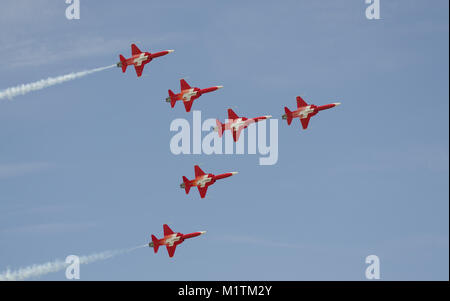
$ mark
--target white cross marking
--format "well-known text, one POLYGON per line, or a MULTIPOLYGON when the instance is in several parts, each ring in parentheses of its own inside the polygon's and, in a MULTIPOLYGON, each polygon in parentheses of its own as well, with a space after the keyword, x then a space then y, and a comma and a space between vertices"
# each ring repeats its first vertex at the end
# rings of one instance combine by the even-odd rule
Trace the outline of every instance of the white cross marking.
POLYGON ((245 122, 242 118, 237 118, 239 119, 235 119, 230 126, 232 128, 230 129, 235 129, 236 131, 242 126, 246 123, 245 122))
POLYGON ((173 246, 175 242, 180 240, 180 236, 175 235, 177 234, 174 234, 170 235, 167 239, 166 237, 165 241, 168 246, 173 246))
POLYGON ((203 188, 204 186, 205 188, 206 183, 210 182, 213 179, 211 178, 207 175, 203 175, 201 179, 197 180, 197 184, 198 186, 203 188))
POLYGON ((146 61, 148 58, 148 56, 144 54, 146 53, 141 53, 138 57, 134 59, 134 64, 137 66, 141 66, 143 61, 146 61))
POLYGON ((298 114, 301 116, 299 117, 303 119, 308 117, 309 114, 314 112, 314 110, 310 107, 312 106, 308 106, 298 114))
POLYGON ((197 94, 197 91, 194 91, 194 89, 191 89, 187 90, 183 95, 183 101, 188 102, 192 99, 191 98, 197 94))

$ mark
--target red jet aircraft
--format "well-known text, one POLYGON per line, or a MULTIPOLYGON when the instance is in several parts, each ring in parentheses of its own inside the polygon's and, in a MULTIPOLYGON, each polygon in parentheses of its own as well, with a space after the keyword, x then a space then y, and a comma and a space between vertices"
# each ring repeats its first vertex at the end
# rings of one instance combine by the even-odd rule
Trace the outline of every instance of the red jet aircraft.
POLYGON ((185 189, 187 195, 189 192, 191 187, 196 186, 198 188, 201 198, 205 197, 207 190, 209 186, 215 183, 215 181, 221 179, 229 177, 238 173, 239 172, 231 172, 218 175, 211 174, 207 174, 201 170, 199 166, 195 164, 195 179, 190 180, 183 176, 183 183, 180 184, 180 187, 185 189))
POLYGON ((299 117, 302 125, 303 129, 307 129, 310 118, 315 115, 320 111, 332 108, 337 106, 342 103, 335 103, 319 106, 312 105, 308 105, 300 96, 297 96, 297 110, 291 112, 286 106, 285 109, 285 113, 282 117, 282 119, 286 119, 289 126, 291 123, 293 118, 299 117))
POLYGON ((250 124, 259 122, 259 121, 268 119, 273 116, 269 115, 253 118, 240 117, 230 108, 228 111, 228 116, 229 122, 223 125, 219 120, 216 120, 217 127, 213 129, 218 132, 220 138, 224 132, 224 131, 228 129, 232 131, 234 141, 237 142, 239 138, 241 131, 249 126, 250 124))
POLYGON ((164 234, 164 238, 158 239, 153 235, 151 235, 152 240, 153 241, 149 243, 149 247, 154 248, 154 252, 157 253, 159 246, 164 245, 166 246, 169 256, 169 257, 173 257, 176 249, 177 245, 181 244, 185 239, 192 238, 206 233, 206 231, 195 232, 187 234, 178 233, 174 233, 167 224, 163 225, 164 234))
POLYGON ((168 90, 169 96, 166 100, 166 102, 170 102, 172 108, 175 106, 176 102, 180 100, 183 101, 186 111, 186 112, 190 112, 192 105, 194 100, 200 97, 202 94, 214 91, 224 87, 222 86, 216 86, 208 88, 202 89, 196 87, 192 88, 184 79, 180 79, 181 92, 175 95, 172 90, 168 90))
POLYGON ((122 71, 125 72, 127 68, 127 66, 134 65, 138 77, 141 77, 144 67, 144 65, 148 63, 153 59, 162 56, 167 55, 175 50, 168 50, 155 53, 146 52, 142 52, 135 44, 132 44, 131 47, 132 56, 127 59, 121 55, 119 55, 121 61, 116 65, 122 68, 122 71))

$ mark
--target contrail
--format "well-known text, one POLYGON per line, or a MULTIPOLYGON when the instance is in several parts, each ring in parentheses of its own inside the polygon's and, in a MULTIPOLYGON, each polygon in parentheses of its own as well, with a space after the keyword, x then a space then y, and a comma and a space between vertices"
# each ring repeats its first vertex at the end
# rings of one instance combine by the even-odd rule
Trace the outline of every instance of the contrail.
POLYGON ((8 88, 0 92, 0 100, 7 98, 10 100, 15 97, 20 95, 24 95, 30 92, 39 90, 58 84, 62 83, 82 77, 97 72, 112 68, 117 65, 109 65, 111 66, 102 67, 84 71, 72 73, 56 77, 50 77, 46 79, 40 80, 32 83, 19 85, 14 87, 8 88))
MULTIPOLYGON (((15 271, 12 271, 8 269, 4 272, 0 274, 0 281, 13 281, 24 280, 29 278, 42 276, 51 273, 60 271, 66 268, 69 264, 64 261, 58 259, 54 261, 41 264, 37 264, 19 269, 15 271)), ((142 245, 126 249, 105 251, 100 253, 95 253, 90 255, 84 256, 79 256, 80 264, 87 264, 102 260, 105 260, 116 256, 122 254, 127 253, 140 248, 146 247, 148 245, 142 245)))

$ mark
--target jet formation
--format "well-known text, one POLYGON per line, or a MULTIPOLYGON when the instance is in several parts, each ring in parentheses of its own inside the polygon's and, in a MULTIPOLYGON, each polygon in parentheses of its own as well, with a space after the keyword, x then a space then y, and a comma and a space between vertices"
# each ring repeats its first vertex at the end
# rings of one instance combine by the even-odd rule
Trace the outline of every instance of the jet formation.
POLYGON ((168 89, 169 97, 166 98, 166 102, 170 103, 172 108, 174 107, 177 101, 182 101, 185 107, 186 112, 190 112, 194 100, 198 99, 202 94, 212 92, 224 87, 222 86, 217 86, 201 89, 196 87, 192 88, 184 79, 180 79, 180 87, 181 93, 175 94, 172 90, 168 89))
MULTIPOLYGON (((180 93, 175 94, 172 90, 168 90, 169 97, 165 101, 169 103, 173 109, 177 101, 182 101, 185 107, 186 112, 190 112, 194 101, 204 94, 215 91, 224 86, 215 86, 203 89, 196 87, 191 87, 184 79, 180 79, 180 93)), ((251 124, 273 117, 268 115, 252 118, 240 117, 230 108, 228 111, 228 120, 225 124, 216 119, 217 126, 213 129, 221 138, 226 130, 231 130, 234 142, 238 142, 241 132, 251 124)), ((183 181, 180 186, 188 195, 191 187, 197 187, 201 198, 205 198, 208 188, 218 180, 226 178, 238 173, 236 172, 230 172, 217 175, 206 173, 197 165, 195 165, 195 178, 190 180, 184 176, 182 177, 183 181)), ((311 117, 316 115, 318 112, 338 106, 339 102, 318 106, 312 104, 308 104, 299 96, 297 96, 297 110, 291 111, 284 106, 285 113, 282 117, 290 125, 293 119, 298 117, 300 119, 303 129, 307 129, 311 117)), ((157 253, 159 247, 165 245, 168 251, 169 257, 173 257, 177 246, 187 239, 199 236, 207 231, 202 231, 184 234, 178 232, 174 233, 166 223, 163 225, 164 237, 160 239, 151 234, 152 241, 147 245, 157 253)), ((134 65, 138 77, 141 76, 145 65, 155 58, 166 55, 174 51, 168 50, 155 53, 145 52, 140 51, 136 45, 132 43, 131 48, 132 56, 127 59, 120 54, 120 62, 116 64, 125 72, 128 66, 134 65)))
POLYGON ((152 234, 151 237, 152 241, 149 243, 149 247, 154 249, 154 253, 157 253, 160 246, 165 245, 168 251, 169 257, 173 257, 177 246, 183 242, 187 239, 199 236, 206 233, 206 231, 192 232, 194 233, 184 234, 178 232, 174 233, 166 223, 163 226, 164 238, 159 239, 152 234))

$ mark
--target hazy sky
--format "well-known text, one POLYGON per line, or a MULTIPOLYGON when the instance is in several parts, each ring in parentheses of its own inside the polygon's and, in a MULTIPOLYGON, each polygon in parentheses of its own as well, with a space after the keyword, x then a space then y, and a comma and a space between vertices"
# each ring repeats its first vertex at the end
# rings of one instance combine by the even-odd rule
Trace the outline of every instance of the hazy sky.
MULTIPOLYGON (((151 233, 161 238, 164 223, 183 233, 206 230, 208 234, 187 241, 178 247, 173 259, 162 248, 157 255, 147 248, 81 267, 81 280, 365 280, 366 256, 374 254, 380 258, 382 280, 448 280, 449 268, 449 68, 449 1, 381 0, 381 20, 366 20, 364 0, 342 1, 127 1, 81 1, 81 20, 66 20, 64 0, 4 0, 0 12, 0 90, 52 76, 115 64, 119 54, 130 55, 130 43, 152 52, 175 48, 175 52, 149 63, 140 79, 131 68, 123 75, 118 67, 0 103, 0 272, 65 257, 131 247, 149 242, 151 233), (269 114, 278 119, 279 158, 274 166, 259 166, 258 155, 172 155, 168 145, 174 133, 168 128, 174 118, 192 118, 179 102, 173 110, 165 101, 168 88, 178 92, 182 76, 193 86, 204 87, 223 85, 223 89, 200 97, 193 106, 205 118, 225 119, 228 107, 249 118, 269 114), (284 105, 295 109, 297 94, 317 105, 340 101, 342 105, 314 116, 305 132, 297 119, 289 127, 281 117, 284 105), (211 185, 206 198, 202 200, 195 189, 187 196, 179 186, 182 175, 193 178, 195 164, 212 174, 239 170, 239 174, 211 185)), ((65 280, 63 271, 39 279, 65 280)))

